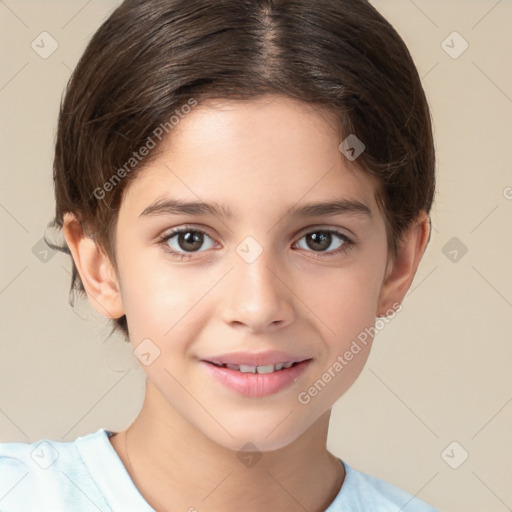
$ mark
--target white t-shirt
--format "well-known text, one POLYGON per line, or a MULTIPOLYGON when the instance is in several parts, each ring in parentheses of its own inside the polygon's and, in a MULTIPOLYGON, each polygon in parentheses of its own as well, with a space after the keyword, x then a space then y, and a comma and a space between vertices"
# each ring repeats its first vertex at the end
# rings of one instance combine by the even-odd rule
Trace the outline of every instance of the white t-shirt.
MULTIPOLYGON (((133 483, 121 460, 108 439, 114 433, 103 428, 69 442, 62 442, 45 439, 32 443, 10 442, 0 443, 0 512, 156 512, 145 500, 133 483)), ((325 512, 437 512, 433 507, 404 491, 384 481, 353 469, 345 462, 339 459, 344 464, 346 475, 342 488, 325 512)), ((201 505, 191 503, 191 509, 201 511, 201 505)))

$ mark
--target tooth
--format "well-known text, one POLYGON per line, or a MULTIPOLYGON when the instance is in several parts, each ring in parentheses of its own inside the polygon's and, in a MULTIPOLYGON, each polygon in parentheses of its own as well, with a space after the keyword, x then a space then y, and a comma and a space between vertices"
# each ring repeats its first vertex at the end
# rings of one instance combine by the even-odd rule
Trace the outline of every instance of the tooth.
POLYGON ((240 371, 246 373, 256 373, 256 366, 240 365, 239 370, 240 371))
POLYGON ((226 364, 227 368, 228 368, 232 370, 239 370, 239 366, 235 364, 226 363, 228 364, 226 364))
POLYGON ((286 362, 288 363, 283 363, 283 368, 288 369, 286 368, 290 368, 293 364, 293 362, 286 362))
POLYGON ((272 373, 274 370, 274 365, 272 364, 269 365, 256 367, 256 369, 258 374, 265 374, 272 373))
POLYGON ((283 363, 278 363, 276 364, 275 365, 275 370, 277 371, 282 369, 283 367, 283 363))

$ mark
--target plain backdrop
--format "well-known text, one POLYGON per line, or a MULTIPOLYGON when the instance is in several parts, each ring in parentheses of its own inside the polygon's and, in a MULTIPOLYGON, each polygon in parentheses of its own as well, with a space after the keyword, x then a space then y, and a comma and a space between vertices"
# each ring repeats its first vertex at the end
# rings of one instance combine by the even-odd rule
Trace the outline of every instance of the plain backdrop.
MULTIPOLYGON (((512 380, 511 375, 512 353, 512 128, 512 2, 508 0, 455 1, 411 0, 374 0, 374 4, 405 39, 417 65, 432 109, 436 141, 438 193, 432 214, 433 236, 400 313, 376 335, 373 350, 361 376, 333 408, 328 448, 357 469, 379 477, 409 491, 444 511, 499 512, 512 508, 512 380)), ((118 335, 107 340, 109 326, 85 301, 78 300, 74 309, 68 304, 70 262, 66 255, 47 251, 41 240, 54 213, 52 178, 53 148, 58 108, 62 91, 88 40, 118 2, 102 0, 78 1, 32 1, 0 0, 0 304, 1 326, 0 363, 0 441, 34 442, 44 438, 68 441, 102 427, 114 430, 125 429, 137 414, 143 400, 145 375, 130 348, 118 335), (58 45, 51 55, 42 55, 33 48, 44 36, 46 53, 58 45)))

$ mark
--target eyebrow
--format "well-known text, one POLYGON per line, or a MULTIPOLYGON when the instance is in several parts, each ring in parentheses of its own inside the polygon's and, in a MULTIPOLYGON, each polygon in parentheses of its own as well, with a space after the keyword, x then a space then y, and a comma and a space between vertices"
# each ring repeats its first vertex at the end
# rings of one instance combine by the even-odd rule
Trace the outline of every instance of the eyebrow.
MULTIPOLYGON (((185 201, 174 199, 164 199, 159 200, 146 207, 139 217, 151 216, 170 215, 190 215, 194 216, 207 215, 212 215, 218 217, 232 219, 234 216, 231 210, 223 205, 216 203, 208 203, 200 201, 185 201)), ((372 214, 371 209, 364 203, 355 199, 341 198, 336 200, 324 202, 310 202, 302 205, 298 205, 291 207, 286 214, 295 217, 308 217, 329 216, 339 214, 355 214, 371 218, 372 214)))

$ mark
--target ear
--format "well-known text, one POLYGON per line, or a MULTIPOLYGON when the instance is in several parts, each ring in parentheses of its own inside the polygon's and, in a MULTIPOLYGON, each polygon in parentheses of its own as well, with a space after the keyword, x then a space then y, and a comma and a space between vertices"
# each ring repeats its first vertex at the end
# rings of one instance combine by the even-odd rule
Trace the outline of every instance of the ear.
POLYGON ((397 308, 392 305, 397 303, 401 304, 413 280, 422 257, 430 239, 431 228, 430 219, 426 212, 422 211, 417 220, 409 229, 405 234, 403 242, 399 246, 396 260, 394 262, 389 259, 379 297, 377 310, 381 316, 385 316, 384 313, 397 308))
POLYGON ((124 310, 121 298, 120 289, 116 273, 107 255, 102 252, 93 239, 84 233, 82 225, 73 214, 65 213, 63 221, 63 233, 91 304, 97 312, 108 318, 118 318, 124 315, 124 310))

